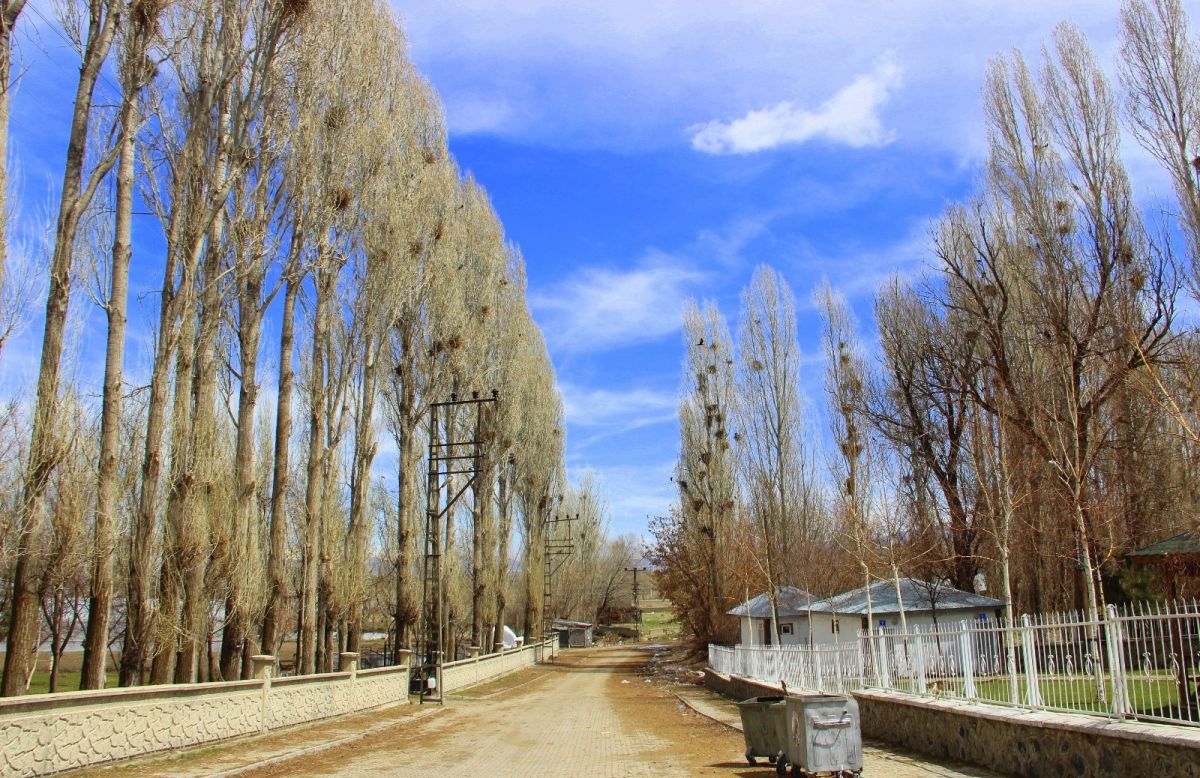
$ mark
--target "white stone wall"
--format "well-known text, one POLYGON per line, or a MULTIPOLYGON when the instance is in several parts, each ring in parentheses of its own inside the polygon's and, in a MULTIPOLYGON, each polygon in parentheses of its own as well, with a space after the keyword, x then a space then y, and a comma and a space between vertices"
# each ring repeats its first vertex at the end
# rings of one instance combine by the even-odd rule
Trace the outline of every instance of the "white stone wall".
POLYGON ((0 700, 0 776, 42 775, 162 751, 201 744, 363 710, 390 703, 408 702, 408 669, 401 667, 304 677, 69 693, 0 700))
POLYGON ((544 644, 528 646, 498 654, 485 655, 477 659, 466 659, 443 665, 442 682, 445 692, 449 692, 496 678, 534 664, 544 655, 551 659, 557 652, 557 640, 551 639, 544 644))

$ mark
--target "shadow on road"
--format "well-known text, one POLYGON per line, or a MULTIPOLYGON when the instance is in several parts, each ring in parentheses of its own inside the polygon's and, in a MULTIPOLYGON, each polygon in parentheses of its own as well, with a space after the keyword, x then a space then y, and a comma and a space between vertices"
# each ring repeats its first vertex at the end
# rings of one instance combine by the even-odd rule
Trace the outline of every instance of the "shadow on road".
POLYGON ((776 768, 772 765, 766 765, 751 767, 744 761, 730 761, 711 763, 707 767, 718 769, 726 769, 734 771, 729 774, 747 778, 766 778, 776 776, 776 768))

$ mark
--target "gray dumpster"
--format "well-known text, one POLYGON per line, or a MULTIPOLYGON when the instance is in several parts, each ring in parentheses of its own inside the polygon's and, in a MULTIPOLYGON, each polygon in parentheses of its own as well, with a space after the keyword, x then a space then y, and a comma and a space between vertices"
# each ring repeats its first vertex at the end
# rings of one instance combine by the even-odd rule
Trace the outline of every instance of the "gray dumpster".
POLYGON ((858 705, 854 699, 843 695, 809 694, 786 697, 788 736, 784 749, 792 766, 792 778, 828 775, 845 777, 860 775, 862 770, 862 745, 858 705))
POLYGON ((755 757, 764 757, 777 764, 778 771, 782 776, 786 763, 784 752, 788 734, 787 721, 787 708, 784 696, 761 696, 747 699, 738 704, 746 747, 745 757, 750 765, 755 765, 755 757))

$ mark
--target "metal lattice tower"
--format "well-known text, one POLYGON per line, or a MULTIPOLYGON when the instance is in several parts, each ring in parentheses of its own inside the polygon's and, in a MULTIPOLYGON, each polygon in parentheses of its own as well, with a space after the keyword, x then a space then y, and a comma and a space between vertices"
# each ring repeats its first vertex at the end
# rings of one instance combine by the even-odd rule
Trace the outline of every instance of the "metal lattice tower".
POLYGON ((580 517, 577 512, 574 516, 559 516, 555 514, 548 515, 543 525, 544 552, 543 557, 543 595, 542 618, 543 634, 548 635, 551 631, 552 587, 553 577, 566 562, 574 551, 574 543, 572 537, 572 523, 580 517), (565 526, 565 537, 558 531, 560 526, 565 526))
POLYGON ((430 408, 427 501, 424 542, 423 589, 423 627, 417 655, 421 664, 417 676, 422 682, 421 700, 443 701, 441 677, 447 640, 443 578, 443 555, 448 543, 448 533, 454 506, 478 478, 483 466, 484 443, 481 434, 485 406, 494 409, 498 394, 494 389, 490 397, 480 398, 475 391, 471 399, 461 400, 453 393, 449 402, 433 403, 430 408), (455 423, 458 410, 465 406, 475 406, 475 422, 469 439, 461 439, 455 423), (464 476, 460 486, 455 490, 457 476, 464 476), (433 689, 428 686, 429 679, 434 679, 433 689))
POLYGON ((638 580, 638 573, 645 572, 650 568, 642 567, 633 567, 631 568, 624 568, 624 571, 633 573, 632 592, 632 602, 635 613, 635 629, 637 638, 640 642, 641 636, 642 614, 640 606, 640 592, 638 580))

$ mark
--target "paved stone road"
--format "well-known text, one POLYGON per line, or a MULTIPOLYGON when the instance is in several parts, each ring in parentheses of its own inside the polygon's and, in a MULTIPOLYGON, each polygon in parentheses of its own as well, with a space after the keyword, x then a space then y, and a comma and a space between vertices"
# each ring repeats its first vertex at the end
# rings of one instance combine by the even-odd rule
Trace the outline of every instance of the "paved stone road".
MULTIPOLYGON (((622 777, 679 775, 774 776, 772 766, 749 767, 742 759, 742 734, 699 713, 675 697, 670 687, 650 682, 639 671, 649 655, 626 648, 564 652, 557 666, 527 671, 533 680, 514 689, 480 699, 452 698, 443 713, 366 737, 356 743, 273 766, 254 775, 343 776, 382 775, 392 776, 473 775, 526 777, 559 774, 622 777)), ((928 778, 932 776, 987 776, 982 771, 961 771, 871 749, 866 775, 900 778, 928 778)))

